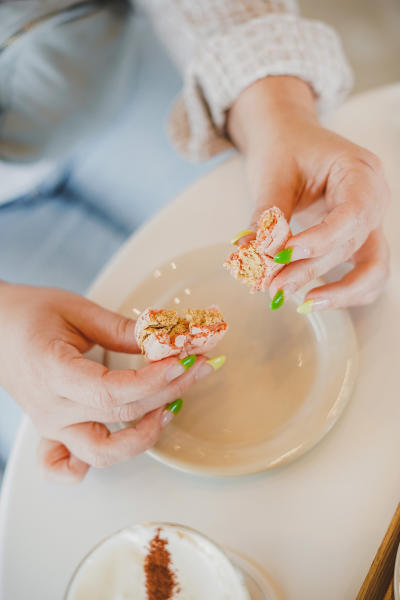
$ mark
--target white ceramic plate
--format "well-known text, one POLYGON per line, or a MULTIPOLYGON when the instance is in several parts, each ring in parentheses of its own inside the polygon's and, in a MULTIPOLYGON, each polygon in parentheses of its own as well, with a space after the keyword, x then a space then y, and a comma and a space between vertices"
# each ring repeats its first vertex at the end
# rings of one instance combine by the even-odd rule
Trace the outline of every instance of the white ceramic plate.
MULTIPOLYGON (((233 279, 221 266, 231 249, 224 243, 187 253, 159 267, 129 294, 120 310, 123 314, 133 317, 148 306, 167 308, 205 307, 211 304, 218 304, 231 328, 213 354, 227 354, 227 362, 221 370, 198 383, 185 395, 183 409, 163 433, 162 438, 150 454, 166 464, 185 471, 218 476, 236 476, 270 469, 294 459, 315 445, 331 428, 342 412, 350 396, 356 375, 357 351, 355 336, 350 318, 345 311, 319 312, 306 317, 298 314, 295 309, 302 297, 290 298, 281 309, 273 312, 269 310, 269 297, 265 294, 249 294, 248 289, 233 279)), ((111 368, 137 368, 143 361, 142 357, 106 353, 105 362, 111 368)))

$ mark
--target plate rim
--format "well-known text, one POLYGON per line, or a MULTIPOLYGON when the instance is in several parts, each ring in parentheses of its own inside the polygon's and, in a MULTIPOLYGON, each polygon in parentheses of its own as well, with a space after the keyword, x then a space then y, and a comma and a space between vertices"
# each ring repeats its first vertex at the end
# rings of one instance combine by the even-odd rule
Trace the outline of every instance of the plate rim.
POLYGON ((230 468, 219 467, 213 468, 208 465, 203 467, 197 463, 192 463, 168 457, 163 451, 157 450, 156 446, 146 451, 147 454, 162 464, 184 473, 189 473, 201 477, 226 478, 233 478, 256 475, 262 473, 274 470, 295 461, 305 455, 317 446, 330 432, 341 417, 348 405, 357 379, 359 362, 357 354, 351 361, 353 363, 350 387, 345 399, 340 402, 337 399, 331 408, 337 405, 338 409, 335 414, 335 417, 326 421, 327 425, 318 430, 318 435, 313 436, 302 447, 291 453, 273 461, 273 464, 268 464, 254 468, 249 468, 246 464, 240 465, 235 465, 230 468))

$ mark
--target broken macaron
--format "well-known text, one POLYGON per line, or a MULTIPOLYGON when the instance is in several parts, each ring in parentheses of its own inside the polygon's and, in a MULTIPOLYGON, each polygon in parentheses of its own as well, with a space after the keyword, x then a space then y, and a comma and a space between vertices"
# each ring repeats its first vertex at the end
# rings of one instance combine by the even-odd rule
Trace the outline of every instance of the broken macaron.
POLYGON ((224 336, 228 328, 218 307, 214 306, 204 309, 186 309, 183 317, 179 316, 178 312, 174 310, 169 310, 148 308, 141 313, 136 321, 135 334, 137 342, 143 354, 151 361, 155 361, 172 356, 177 356, 181 358, 194 354, 204 354, 213 349, 224 336))
POLYGON ((284 265, 272 260, 276 253, 283 249, 291 235, 291 231, 288 223, 280 208, 273 207, 264 211, 260 216, 257 225, 256 238, 242 245, 234 252, 230 256, 223 265, 234 277, 250 287, 252 293, 259 291, 266 291, 273 279, 284 265))

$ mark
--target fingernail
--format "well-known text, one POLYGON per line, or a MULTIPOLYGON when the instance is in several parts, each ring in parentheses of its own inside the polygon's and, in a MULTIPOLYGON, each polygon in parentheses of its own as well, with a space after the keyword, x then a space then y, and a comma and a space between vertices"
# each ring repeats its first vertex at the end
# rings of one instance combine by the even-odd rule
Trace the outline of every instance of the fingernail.
POLYGON ((314 311, 322 310, 327 309, 331 307, 331 303, 329 299, 311 299, 306 301, 302 304, 297 307, 297 312, 303 315, 307 315, 314 311))
POLYGON ((253 233, 255 232, 249 229, 245 229, 237 234, 232 238, 231 243, 234 245, 238 244, 237 243, 241 238, 253 233))
POLYGON ((279 252, 275 255, 273 260, 277 263, 282 264, 290 264, 293 250, 293 248, 288 247, 290 248, 286 248, 279 252))
POLYGON ((309 248, 307 248, 299 246, 295 246, 292 248, 291 257, 291 262, 298 260, 309 258, 311 256, 311 252, 309 248))
POLYGON ((206 361, 206 364, 210 365, 214 370, 214 371, 218 371, 224 364, 226 361, 226 355, 220 355, 220 356, 210 359, 206 361))
POLYGON ((179 413, 182 408, 183 404, 183 398, 179 398, 167 405, 166 410, 176 415, 179 413))
POLYGON ((197 356, 195 355, 190 355, 184 358, 179 361, 182 366, 183 366, 185 370, 187 370, 192 366, 193 366, 197 359, 197 356))
POLYGON ((167 406, 162 415, 161 420, 161 426, 164 427, 169 424, 172 420, 174 416, 178 414, 182 408, 183 404, 183 399, 179 398, 174 401, 167 406))
POLYGON ((270 305, 270 309, 272 310, 276 310, 280 308, 283 305, 284 301, 284 290, 280 289, 282 290, 278 290, 271 302, 270 305))

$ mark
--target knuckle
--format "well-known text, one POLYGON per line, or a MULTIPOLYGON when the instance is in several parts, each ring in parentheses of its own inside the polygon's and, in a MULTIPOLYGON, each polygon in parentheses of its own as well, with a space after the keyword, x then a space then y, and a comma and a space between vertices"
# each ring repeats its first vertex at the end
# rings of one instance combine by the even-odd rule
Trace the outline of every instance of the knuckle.
POLYGON ((110 462, 106 454, 102 453, 99 449, 92 449, 89 453, 85 461, 93 467, 99 469, 105 468, 105 467, 109 466, 110 462))
POLYGON ((57 362, 61 362, 65 360, 70 354, 71 345, 64 341, 65 340, 54 338, 56 339, 51 339, 48 343, 48 348, 49 354, 52 360, 57 362))
POLYGON ((355 152, 349 151, 346 154, 344 165, 346 169, 350 171, 354 170, 358 171, 361 169, 365 172, 365 167, 373 173, 373 174, 380 175, 383 173, 383 165, 381 159, 377 155, 370 151, 364 148, 358 148, 355 152))
POLYGON ((136 403, 127 404, 119 406, 114 409, 114 413, 115 419, 124 423, 125 422, 135 421, 137 419, 141 416, 140 406, 136 403))
POLYGON ((181 396, 186 389, 193 380, 194 376, 194 372, 192 372, 190 378, 188 377, 178 380, 174 383, 174 395, 177 397, 181 396))
POLYGON ((313 280, 317 277, 317 274, 314 266, 310 265, 306 265, 308 266, 305 266, 302 280, 302 285, 303 285, 313 280))
POLYGON ((375 173, 379 174, 383 174, 383 165, 381 159, 375 154, 371 152, 366 150, 363 154, 361 161, 371 168, 375 173))
POLYGON ((94 404, 97 408, 104 409, 108 409, 115 406, 116 402, 106 384, 103 379, 100 379, 93 391, 93 400, 94 404))
MULTIPOLYGON (((310 257, 316 257, 321 256, 330 252, 336 243, 340 232, 333 228, 328 215, 328 218, 323 220, 319 229, 312 238, 314 238, 308 245, 310 252, 310 257)), ((339 208, 338 210, 343 210, 339 208)))
POLYGON ((341 177, 343 177, 354 162, 354 152, 353 148, 346 147, 340 154, 337 159, 333 164, 333 172, 336 178, 340 180, 341 177))
POLYGON ((323 243, 319 244, 314 241, 313 242, 308 244, 308 246, 310 258, 316 257, 326 252, 326 248, 323 248, 323 243))
POLYGON ((144 432, 142 440, 143 442, 143 447, 144 449, 148 449, 154 446, 158 439, 160 433, 158 428, 154 428, 149 429, 144 432))
POLYGON ((389 185, 386 180, 383 163, 379 157, 373 153, 366 150, 362 157, 359 159, 361 163, 369 168, 376 182, 374 188, 376 192, 374 196, 375 200, 375 205, 380 205, 383 210, 390 204, 391 196, 389 185))
POLYGON ((364 203, 364 199, 358 198, 352 201, 351 209, 348 216, 351 220, 353 232, 360 232, 365 230, 369 230, 369 225, 370 213, 369 206, 364 203))
POLYGON ((134 324, 132 320, 128 318, 121 315, 118 315, 116 322, 115 329, 115 333, 116 339, 124 339, 133 338, 133 330, 134 324))

